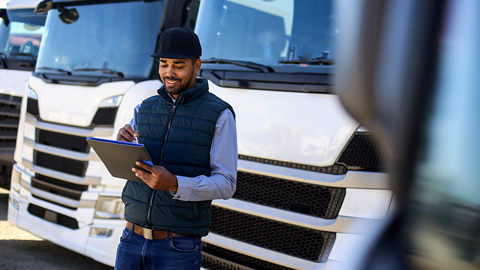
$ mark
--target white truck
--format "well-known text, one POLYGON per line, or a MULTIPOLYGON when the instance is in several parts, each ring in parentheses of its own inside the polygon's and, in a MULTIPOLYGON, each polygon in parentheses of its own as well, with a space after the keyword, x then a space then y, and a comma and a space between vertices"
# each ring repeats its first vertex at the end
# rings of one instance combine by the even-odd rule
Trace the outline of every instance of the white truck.
POLYGON ((8 189, 10 185, 12 166, 14 163, 14 152, 20 115, 21 102, 23 97, 26 84, 31 73, 34 69, 43 32, 46 14, 35 14, 34 9, 39 1, 37 0, 13 0, 0 2, 0 104, 0 187, 8 189))
MULTIPOLYGON (((231 104, 236 112, 239 153, 237 190, 232 200, 215 200, 212 205, 212 224, 210 234, 203 238, 204 269, 341 269, 369 237, 370 228, 378 226, 386 216, 392 203, 392 195, 384 169, 382 155, 365 130, 345 112, 333 91, 332 78, 334 73, 335 53, 333 42, 337 32, 332 0, 213 0, 193 1, 175 2, 181 8, 173 17, 179 20, 176 24, 195 29, 203 46, 202 69, 198 75, 209 80, 210 90, 231 104)), ((157 34, 172 24, 165 15, 161 18, 159 10, 172 8, 174 1, 141 1, 95 5, 81 5, 91 1, 45 1, 42 6, 55 8, 48 12, 46 28, 49 33, 43 42, 35 72, 31 77, 22 110, 21 127, 18 134, 8 216, 9 222, 38 236, 110 265, 114 263, 116 246, 125 224, 120 196, 125 180, 112 177, 85 140, 87 136, 114 139, 119 128, 130 120, 135 105, 148 96, 155 95, 159 84, 155 60, 147 56, 155 50, 157 34)))

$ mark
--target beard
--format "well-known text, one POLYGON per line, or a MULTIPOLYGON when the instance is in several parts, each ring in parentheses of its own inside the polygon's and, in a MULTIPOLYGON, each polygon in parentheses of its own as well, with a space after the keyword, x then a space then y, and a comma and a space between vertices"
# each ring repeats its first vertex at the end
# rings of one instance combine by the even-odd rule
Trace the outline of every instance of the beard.
POLYGON ((190 88, 189 85, 191 84, 192 78, 195 79, 192 75, 188 80, 182 80, 178 78, 172 77, 165 77, 161 78, 162 83, 164 83, 167 94, 168 93, 172 95, 177 95, 183 92, 184 92, 190 88), (178 85, 174 87, 170 87, 165 84, 165 80, 174 81, 180 82, 179 83, 178 85))

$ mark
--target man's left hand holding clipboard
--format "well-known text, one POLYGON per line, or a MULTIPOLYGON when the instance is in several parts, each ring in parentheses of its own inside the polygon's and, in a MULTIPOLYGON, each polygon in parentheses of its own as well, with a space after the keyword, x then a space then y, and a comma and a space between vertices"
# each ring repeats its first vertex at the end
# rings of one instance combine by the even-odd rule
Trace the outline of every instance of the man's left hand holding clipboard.
MULTIPOLYGON (((151 166, 141 162, 137 160, 136 165, 139 167, 145 170, 145 171, 133 167, 132 170, 135 174, 140 179, 153 189, 161 190, 165 190, 169 191, 176 192, 178 188, 178 182, 177 177, 168 171, 165 167, 161 166, 151 166)), ((134 130, 132 126, 127 124, 120 129, 117 135, 117 140, 120 141, 131 142, 135 142, 140 135, 138 131, 134 130)))

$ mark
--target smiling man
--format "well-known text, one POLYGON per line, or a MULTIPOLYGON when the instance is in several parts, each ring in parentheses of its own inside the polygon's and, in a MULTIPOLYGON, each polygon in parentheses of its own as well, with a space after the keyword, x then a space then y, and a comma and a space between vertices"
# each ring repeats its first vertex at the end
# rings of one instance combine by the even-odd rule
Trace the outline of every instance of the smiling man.
POLYGON ((189 59, 172 59, 164 58, 160 59, 159 72, 161 79, 165 86, 166 91, 175 99, 177 98, 179 94, 196 85, 196 74, 200 68, 201 64, 200 58, 197 57, 189 59), (187 62, 191 62, 194 64, 192 65, 187 62))
POLYGON ((201 65, 201 48, 199 40, 195 33, 185 28, 172 28, 165 31, 160 38, 158 51, 150 56, 159 58, 159 75, 164 85, 157 91, 158 95, 148 98, 135 108, 133 119, 118 132, 116 140, 132 142, 137 138, 146 148, 152 158, 153 167, 140 162, 136 163, 146 171, 131 168, 144 183, 127 181, 122 194, 122 199, 125 205, 125 217, 127 224, 118 246, 115 269, 200 269, 202 261, 201 250, 201 237, 208 234, 210 223, 210 204, 213 199, 228 199, 235 193, 237 169, 237 142, 234 112, 231 106, 210 92, 207 81, 196 77, 201 65))

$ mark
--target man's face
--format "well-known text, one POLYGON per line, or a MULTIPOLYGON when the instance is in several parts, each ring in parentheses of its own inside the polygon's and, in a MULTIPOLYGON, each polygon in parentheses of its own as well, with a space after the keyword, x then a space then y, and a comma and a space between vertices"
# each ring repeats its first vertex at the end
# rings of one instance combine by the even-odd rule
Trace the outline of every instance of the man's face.
POLYGON ((176 98, 179 94, 196 85, 196 75, 200 68, 201 64, 201 60, 199 59, 193 63, 191 59, 177 59, 161 58, 159 62, 159 74, 161 79, 165 86, 166 91, 176 98))

